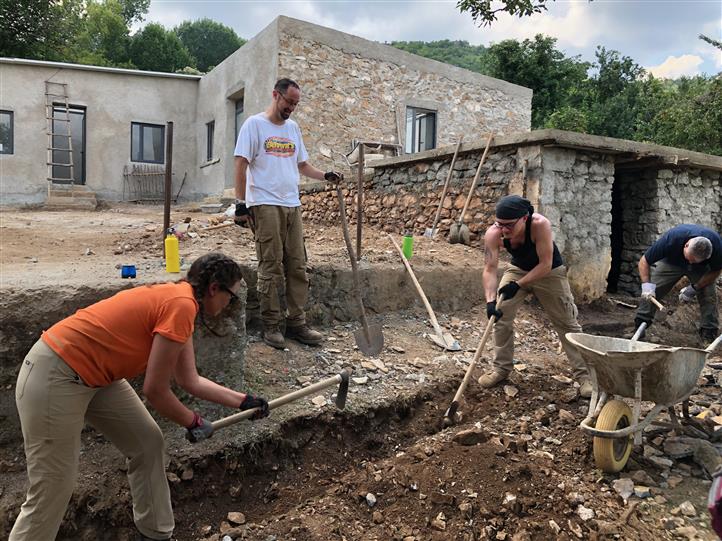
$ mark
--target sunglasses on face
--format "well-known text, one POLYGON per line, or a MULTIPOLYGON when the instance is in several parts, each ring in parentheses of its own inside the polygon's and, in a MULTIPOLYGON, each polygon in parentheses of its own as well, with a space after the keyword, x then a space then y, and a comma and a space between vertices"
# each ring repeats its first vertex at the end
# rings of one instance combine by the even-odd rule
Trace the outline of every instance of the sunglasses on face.
POLYGON ((240 297, 229 288, 222 285, 222 289, 228 293, 230 297, 229 304, 233 305, 240 302, 240 297))
POLYGON ((512 230, 514 227, 523 217, 521 217, 511 222, 509 222, 501 223, 497 221, 494 222, 494 225, 502 229, 512 230))

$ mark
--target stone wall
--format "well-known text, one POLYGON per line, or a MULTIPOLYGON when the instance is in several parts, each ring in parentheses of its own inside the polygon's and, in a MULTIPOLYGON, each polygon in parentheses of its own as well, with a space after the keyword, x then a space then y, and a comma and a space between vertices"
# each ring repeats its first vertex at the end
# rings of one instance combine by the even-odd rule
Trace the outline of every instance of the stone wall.
POLYGON ((316 152, 321 143, 341 151, 351 151, 352 139, 404 144, 406 106, 421 107, 437 111, 437 148, 454 143, 462 136, 471 144, 484 140, 489 131, 506 134, 530 131, 532 91, 525 88, 401 51, 392 47, 282 17, 279 23, 279 54, 278 75, 295 79, 302 88, 302 102, 293 117, 302 127, 311 162, 323 168, 332 164, 316 152))
POLYGON ((722 172, 692 168, 677 168, 673 169, 650 169, 618 174, 622 195, 623 244, 619 284, 619 289, 637 295, 640 285, 637 267, 639 260, 649 246, 669 229, 682 223, 694 223, 706 226, 718 231, 722 231, 722 172))

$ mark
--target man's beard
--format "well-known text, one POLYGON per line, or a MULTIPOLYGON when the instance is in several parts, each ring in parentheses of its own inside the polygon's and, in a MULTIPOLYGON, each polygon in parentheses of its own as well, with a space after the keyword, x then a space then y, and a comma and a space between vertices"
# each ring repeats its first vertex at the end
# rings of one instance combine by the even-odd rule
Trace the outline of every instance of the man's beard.
POLYGON ((290 119, 291 113, 284 110, 281 110, 280 113, 281 118, 284 120, 290 119))

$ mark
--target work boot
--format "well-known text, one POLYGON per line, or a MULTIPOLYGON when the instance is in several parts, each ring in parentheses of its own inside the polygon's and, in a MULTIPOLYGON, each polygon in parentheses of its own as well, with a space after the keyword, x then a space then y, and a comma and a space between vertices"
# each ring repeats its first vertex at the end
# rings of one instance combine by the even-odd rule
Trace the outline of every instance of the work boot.
POLYGON ((590 398, 592 394, 592 384, 590 379, 584 378, 579 381, 580 386, 579 393, 582 398, 590 398))
POLYGON ((478 379, 478 383, 485 388, 490 388, 495 386, 507 379, 508 374, 497 370, 493 370, 495 371, 488 372, 484 374, 478 379))
POLYGON ((285 340, 279 329, 278 325, 268 325, 270 326, 265 326, 262 332, 262 338, 264 342, 268 345, 277 349, 283 349, 286 347, 285 340))
POLYGON ((315 346, 320 344, 323 339, 323 335, 317 331, 313 330, 308 325, 304 324, 299 326, 286 326, 286 337, 294 339, 304 344, 315 346))

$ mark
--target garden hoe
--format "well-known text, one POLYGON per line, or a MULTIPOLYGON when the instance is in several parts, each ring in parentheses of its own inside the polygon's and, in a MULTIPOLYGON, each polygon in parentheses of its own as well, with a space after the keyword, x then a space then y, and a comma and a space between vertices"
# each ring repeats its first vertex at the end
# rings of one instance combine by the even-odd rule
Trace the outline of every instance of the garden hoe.
MULTIPOLYGON (((336 184, 336 191, 339 204, 340 216, 343 231, 344 239, 351 263, 353 279, 353 293, 359 308, 362 328, 354 332, 354 337, 358 348, 365 356, 374 357, 383 350, 384 338, 379 324, 369 325, 367 320, 363 303, 360 292, 356 255, 351 243, 346 216, 344 198, 339 184, 336 184)), ((325 157, 332 159, 336 167, 335 153, 342 156, 347 166, 351 167, 346 156, 323 145, 319 145, 319 152, 325 157)))
MULTIPOLYGON (((460 418, 458 411, 459 404, 476 365, 482 354, 491 330, 496 320, 496 316, 492 316, 489 320, 483 335, 472 360, 458 389, 451 404, 445 414, 443 421, 443 427, 449 427, 456 423, 460 418)), ((497 307, 500 309, 503 301, 503 295, 500 295, 497 307)))
POLYGON ((411 278, 413 283, 427 310, 433 328, 436 334, 427 334, 431 341, 443 349, 450 351, 460 351, 461 347, 459 343, 449 332, 445 332, 440 326, 432 308, 414 273, 412 268, 395 239, 389 233, 389 238, 400 256, 411 278))
MULTIPOLYGON (((287 394, 273 400, 269 401, 268 405, 271 410, 336 384, 339 384, 335 402, 336 407, 340 409, 344 409, 348 393, 350 372, 344 368, 339 374, 321 381, 299 390, 287 394)), ((243 411, 215 421, 212 424, 214 431, 237 423, 242 420, 251 418, 258 411, 258 407, 252 409, 243 411)))
POLYGON ((454 166, 456 161, 463 138, 462 136, 458 142, 453 156, 445 182, 435 217, 431 228, 425 228, 424 237, 430 238, 434 238, 436 231, 436 227, 438 223, 443 205, 453 171, 454 166))
POLYGON ((468 193, 464 206, 457 223, 451 225, 448 238, 451 244, 461 243, 466 245, 470 245, 470 232, 468 228, 464 223, 464 218, 469 204, 481 173, 481 169, 487 156, 494 134, 490 133, 487 143, 468 193))

